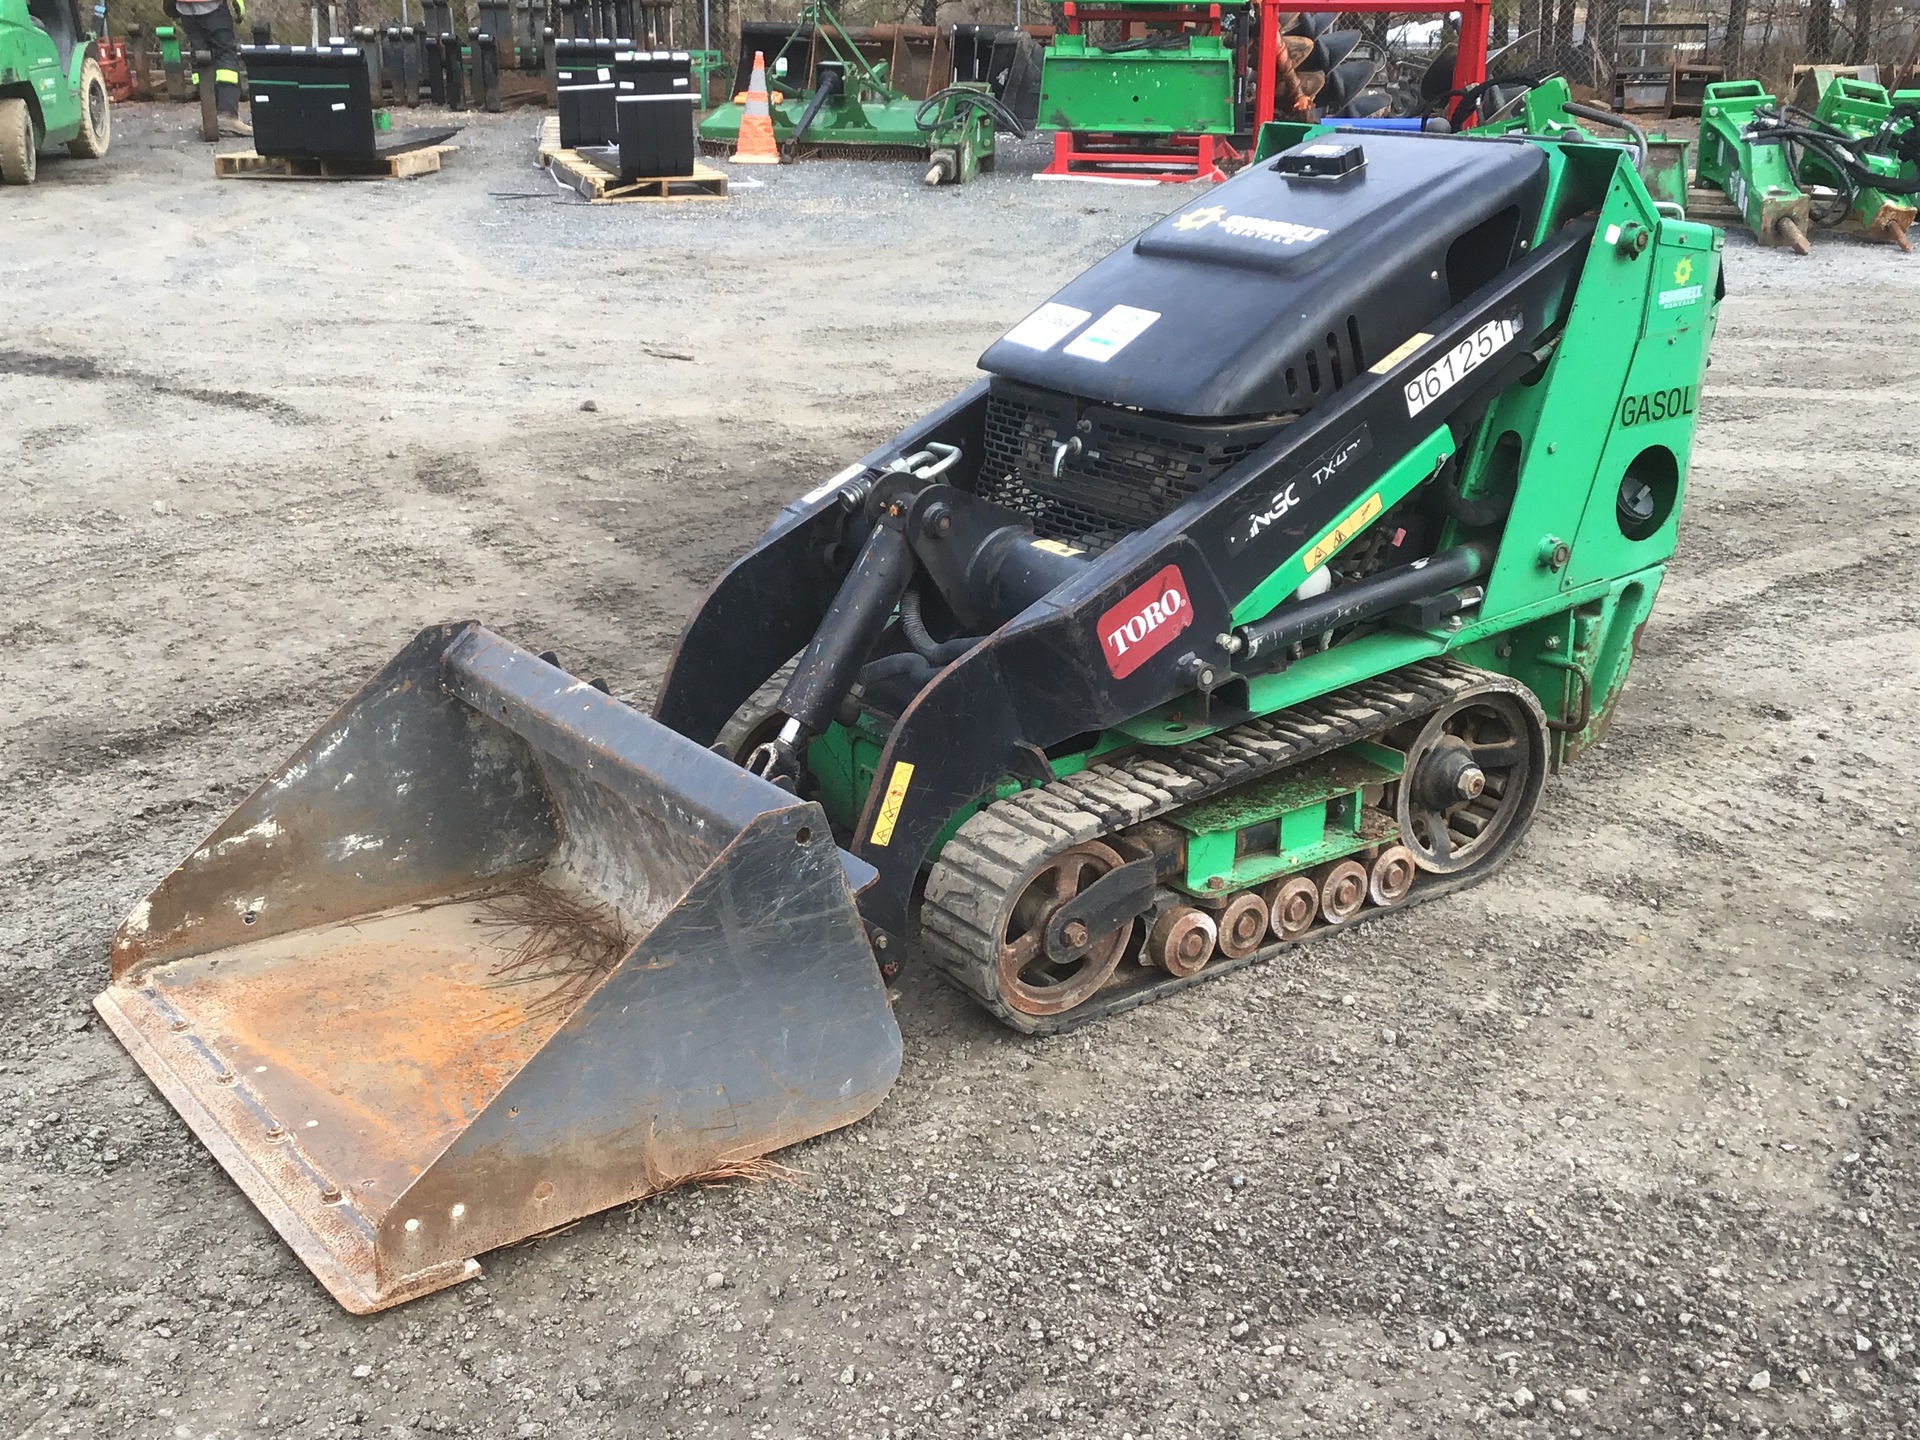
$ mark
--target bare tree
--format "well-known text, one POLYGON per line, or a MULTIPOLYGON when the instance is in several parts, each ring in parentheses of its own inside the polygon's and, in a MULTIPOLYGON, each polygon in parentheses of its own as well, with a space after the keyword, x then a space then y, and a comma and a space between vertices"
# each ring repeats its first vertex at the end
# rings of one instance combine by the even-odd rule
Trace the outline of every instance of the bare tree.
POLYGON ((1594 78, 1596 86, 1609 95, 1617 52, 1620 0, 1588 0, 1586 41, 1594 56, 1594 78))
POLYGON ((1721 48, 1720 62, 1729 78, 1738 77, 1741 73, 1748 14, 1747 0, 1729 0, 1727 25, 1721 48))
POLYGON ((1832 0, 1809 0, 1805 29, 1807 57, 1810 62, 1817 63, 1830 61, 1832 57, 1832 0))
POLYGON ((1858 65, 1867 63, 1873 25, 1873 0, 1852 0, 1852 40, 1848 54, 1848 63, 1858 65))

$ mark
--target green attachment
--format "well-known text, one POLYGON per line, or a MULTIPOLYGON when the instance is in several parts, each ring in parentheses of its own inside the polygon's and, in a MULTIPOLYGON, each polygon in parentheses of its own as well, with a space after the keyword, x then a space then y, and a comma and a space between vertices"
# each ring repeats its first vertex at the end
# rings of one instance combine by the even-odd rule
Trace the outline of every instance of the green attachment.
MULTIPOLYGON (((821 64, 842 66, 844 85, 812 118, 799 142, 808 151, 841 152, 883 158, 924 156, 930 149, 927 135, 915 121, 919 105, 888 84, 885 64, 870 63, 827 4, 812 0, 798 13, 798 34, 812 27, 814 76, 776 75, 776 65, 786 54, 787 46, 767 58, 769 86, 783 97, 769 107, 776 143, 790 145, 814 97, 812 88, 796 94, 796 87, 816 86, 821 64)), ((737 144, 743 106, 731 102, 712 111, 698 126, 699 141, 714 148, 737 144)))
MULTIPOLYGON (((1894 155, 1861 148, 1864 142, 1874 140, 1894 109, 1894 100, 1882 86, 1831 72, 1814 72, 1819 99, 1814 115, 1816 127, 1825 127, 1849 145, 1870 174, 1890 180, 1912 180, 1916 169, 1894 155)), ((1817 151, 1807 150, 1800 159, 1800 178, 1807 183, 1849 197, 1846 217, 1838 227, 1876 239, 1887 239, 1907 249, 1906 233, 1916 214, 1910 197, 1894 195, 1841 174, 1817 151)), ((1897 135, 1909 127, 1903 121, 1892 132, 1897 135)))
POLYGON ((916 124, 923 130, 929 149, 929 168, 925 178, 928 185, 957 184, 974 178, 979 172, 992 170, 995 160, 995 135, 990 86, 984 83, 960 83, 942 91, 917 107, 916 124))
POLYGON ((1187 834, 1185 873, 1175 883, 1196 897, 1224 895, 1394 839, 1397 829, 1364 808, 1364 790, 1399 779, 1404 757, 1397 751, 1363 742, 1171 817, 1171 822, 1187 834))
POLYGON ((1751 135, 1756 110, 1775 106, 1774 97, 1756 80, 1717 82, 1704 87, 1697 178, 1700 184, 1719 188, 1741 214, 1761 245, 1788 245, 1802 253, 1808 252, 1806 233, 1810 223, 1810 201, 1792 175, 1784 147, 1777 143, 1755 143, 1751 135))
POLYGON ((1517 110, 1507 119, 1476 127, 1473 133, 1476 137, 1523 135, 1535 138, 1588 140, 1593 138, 1564 108, 1572 99, 1569 86, 1563 78, 1552 77, 1526 91, 1517 110))
POLYGON ((1186 47, 1106 51, 1092 46, 1084 35, 1057 35, 1043 58, 1037 127, 1083 133, 1174 135, 1227 135, 1234 132, 1232 54, 1217 36, 1189 35, 1186 47))

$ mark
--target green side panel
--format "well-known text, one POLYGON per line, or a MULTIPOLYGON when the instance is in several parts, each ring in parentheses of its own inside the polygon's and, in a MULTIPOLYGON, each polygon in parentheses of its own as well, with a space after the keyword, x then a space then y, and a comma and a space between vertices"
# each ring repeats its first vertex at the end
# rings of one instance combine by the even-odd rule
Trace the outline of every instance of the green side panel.
POLYGON ((1333 127, 1308 122, 1288 121, 1271 121, 1262 126, 1256 138, 1254 164, 1266 160, 1316 135, 1335 133, 1333 127))
POLYGON ((1397 780, 1402 770, 1400 753, 1377 746, 1356 746, 1173 816, 1172 822, 1187 833, 1186 870, 1177 883, 1190 893, 1203 896, 1239 890, 1394 838, 1392 827, 1375 823, 1362 832, 1363 790, 1397 780))
POLYGON ((0 77, 10 84, 22 84, 31 89, 33 99, 28 112, 37 109, 45 131, 37 137, 39 146, 49 148, 74 138, 79 127, 78 76, 85 59, 81 45, 73 49, 68 73, 62 70, 58 51, 44 30, 30 22, 25 7, 20 8, 18 24, 0 23, 0 77))
POLYGON ((1421 482, 1431 477, 1455 451, 1450 430, 1442 425, 1399 460, 1343 514, 1314 537, 1313 541, 1272 573, 1232 609, 1232 622, 1237 625, 1259 619, 1270 613, 1322 565, 1421 482))
POLYGON ((1463 661, 1516 678, 1533 690, 1550 718, 1580 723, 1577 729, 1552 733, 1552 762, 1556 767, 1576 757, 1605 734, 1626 681, 1641 629, 1651 613, 1664 573, 1664 566, 1655 566, 1585 592, 1575 607, 1535 618, 1501 633, 1470 641, 1457 651, 1463 661))
POLYGON ((1234 130, 1232 56, 1217 36, 1194 35, 1186 49, 1097 50, 1083 36, 1057 35, 1043 58, 1037 127, 1042 129, 1129 134, 1230 134, 1234 130))
MULTIPOLYGON (((1475 629, 1500 628, 1513 616, 1579 588, 1663 561, 1672 551, 1678 498, 1716 304, 1720 234, 1709 226, 1657 217, 1645 188, 1622 157, 1600 205, 1596 232, 1563 336, 1540 382, 1513 387, 1491 406, 1468 470, 1469 493, 1498 451, 1518 468, 1515 495, 1475 629), (1630 543, 1611 518, 1629 463, 1658 442, 1671 454, 1674 474, 1654 473, 1658 518, 1630 543), (1656 237, 1643 251, 1626 242, 1638 232, 1656 237)), ((1650 473, 1658 458, 1651 456, 1635 476, 1650 473)))

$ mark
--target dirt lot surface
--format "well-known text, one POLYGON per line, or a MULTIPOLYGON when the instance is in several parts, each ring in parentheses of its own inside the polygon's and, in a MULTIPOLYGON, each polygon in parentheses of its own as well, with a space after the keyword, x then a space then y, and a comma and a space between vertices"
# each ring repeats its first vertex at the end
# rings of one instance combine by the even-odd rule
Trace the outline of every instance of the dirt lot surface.
POLYGON ((723 206, 593 208, 567 202, 531 166, 530 117, 477 123, 442 175, 402 186, 215 182, 186 110, 127 108, 105 163, 46 163, 36 189, 0 195, 0 554, 0 1009, 0 1433, 22 1436, 1084 1436, 1920 1434, 1920 938, 1912 850, 1919 817, 1920 500, 1909 475, 1920 444, 1920 261, 1835 238, 1802 261, 1735 238, 1679 552, 1609 743, 1556 781, 1516 862, 1481 888, 1060 1041, 1017 1040, 921 973, 900 982, 905 1074, 870 1121, 787 1154, 806 1184, 680 1193, 484 1259, 483 1279, 368 1320, 347 1316, 320 1290, 91 1014, 112 927, 248 788, 424 623, 475 616, 644 700, 684 614, 780 504, 965 382, 985 342, 1181 193, 1032 184, 1017 168, 957 193, 925 194, 908 168, 821 164, 767 174, 723 206))

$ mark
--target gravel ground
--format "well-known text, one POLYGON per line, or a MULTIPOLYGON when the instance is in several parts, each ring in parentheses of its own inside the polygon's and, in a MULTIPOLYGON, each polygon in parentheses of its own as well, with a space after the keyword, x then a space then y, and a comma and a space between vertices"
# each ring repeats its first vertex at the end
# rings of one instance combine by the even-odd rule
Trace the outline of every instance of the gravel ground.
POLYGON ((817 163, 757 176, 727 204, 585 208, 531 169, 532 117, 480 120, 441 175, 401 185, 215 183, 186 109, 124 107, 108 160, 46 164, 35 190, 2 194, 0 695, 0 1238, 0 1431, 21 1436, 1084 1436, 1920 1434, 1919 928, 1911 854, 1920 694, 1920 502, 1906 468, 1920 445, 1920 270, 1896 253, 1824 236, 1806 261, 1729 239, 1729 282, 1677 557, 1609 742, 1556 781, 1515 863, 1483 887, 1062 1040, 1017 1040, 919 972, 900 983, 905 1073, 870 1121, 786 1153, 804 1183, 678 1193, 485 1258, 485 1278, 367 1320, 347 1316, 317 1287, 90 1014, 112 926, 258 778, 423 623, 474 615, 644 699, 685 612, 778 505, 964 383, 982 346, 1068 276, 1184 195, 1172 190, 1034 185, 1032 147, 977 186, 929 195, 909 167, 817 163))

